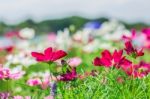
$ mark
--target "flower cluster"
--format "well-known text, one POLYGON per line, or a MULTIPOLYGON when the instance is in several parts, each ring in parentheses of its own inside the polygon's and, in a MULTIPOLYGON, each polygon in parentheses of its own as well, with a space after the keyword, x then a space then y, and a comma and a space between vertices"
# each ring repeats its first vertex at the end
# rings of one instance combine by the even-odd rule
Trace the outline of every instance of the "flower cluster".
MULTIPOLYGON (((93 63, 95 66, 99 66, 110 67, 120 68, 125 71, 125 73, 136 78, 141 78, 149 74, 150 72, 150 64, 144 62, 140 62, 139 64, 134 65, 133 62, 127 59, 126 58, 123 54, 123 50, 118 50, 120 51, 115 50, 112 55, 108 50, 104 50, 101 54, 101 58, 97 57, 94 59, 93 63)), ((125 44, 125 50, 127 54, 127 55, 131 55, 131 57, 136 59, 136 57, 143 56, 144 54, 143 49, 139 50, 139 51, 135 48, 133 46, 131 42, 129 41, 128 40, 125 44)))
POLYGON ((11 73, 10 69, 8 69, 0 68, 0 79, 17 79, 21 78, 24 74, 24 72, 23 71, 14 73, 11 73))

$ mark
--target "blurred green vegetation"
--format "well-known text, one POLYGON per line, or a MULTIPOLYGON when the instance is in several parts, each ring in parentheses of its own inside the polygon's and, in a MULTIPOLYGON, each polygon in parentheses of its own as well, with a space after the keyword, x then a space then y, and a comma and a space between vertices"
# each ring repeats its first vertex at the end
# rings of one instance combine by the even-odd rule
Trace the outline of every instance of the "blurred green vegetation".
MULTIPOLYGON (((36 30, 37 34, 41 34, 49 32, 55 32, 59 30, 63 30, 65 28, 70 27, 68 26, 73 25, 75 26, 75 30, 77 30, 83 27, 84 24, 90 21, 96 21, 102 23, 106 21, 108 21, 108 19, 106 18, 104 18, 90 19, 75 16, 71 17, 70 17, 62 19, 51 20, 47 20, 40 22, 34 22, 33 20, 29 19, 21 23, 15 25, 11 25, 5 24, 5 23, 1 21, 0 24, 0 35, 4 34, 6 32, 14 30, 18 30, 22 28, 28 27, 30 28, 34 28, 36 30)), ((131 29, 131 28, 140 29, 144 27, 146 27, 150 26, 150 25, 143 23, 128 23, 121 21, 119 22, 123 23, 126 27, 126 28, 131 29)))

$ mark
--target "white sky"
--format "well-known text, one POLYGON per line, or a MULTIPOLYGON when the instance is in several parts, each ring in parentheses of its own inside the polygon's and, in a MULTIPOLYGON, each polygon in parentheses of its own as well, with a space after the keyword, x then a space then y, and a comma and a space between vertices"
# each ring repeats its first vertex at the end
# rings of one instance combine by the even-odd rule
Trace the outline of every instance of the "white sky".
POLYGON ((93 18, 107 16, 105 17, 115 18, 130 22, 139 22, 139 21, 143 22, 150 23, 150 0, 0 0, 0 20, 2 20, 8 23, 14 24, 12 23, 17 23, 27 18, 31 18, 37 21, 41 21, 47 19, 63 18, 63 17, 76 15, 85 17, 89 18, 93 18))

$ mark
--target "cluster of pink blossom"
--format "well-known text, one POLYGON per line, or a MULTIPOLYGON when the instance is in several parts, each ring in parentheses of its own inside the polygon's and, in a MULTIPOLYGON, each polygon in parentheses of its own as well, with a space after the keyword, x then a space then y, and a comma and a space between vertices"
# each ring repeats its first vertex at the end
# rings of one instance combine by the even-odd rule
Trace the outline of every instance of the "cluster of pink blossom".
POLYGON ((21 72, 11 73, 10 69, 0 68, 0 79, 17 79, 21 78, 24 74, 24 72, 22 70, 21 72))

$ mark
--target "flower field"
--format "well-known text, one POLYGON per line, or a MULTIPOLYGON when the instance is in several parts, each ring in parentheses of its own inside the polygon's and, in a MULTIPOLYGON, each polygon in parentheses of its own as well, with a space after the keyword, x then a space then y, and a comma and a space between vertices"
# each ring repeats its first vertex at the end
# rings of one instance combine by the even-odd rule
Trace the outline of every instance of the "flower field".
POLYGON ((150 28, 146 27, 139 30, 133 29, 129 30, 121 23, 117 21, 111 20, 101 24, 94 22, 90 22, 86 24, 80 29, 74 32, 73 33, 74 26, 66 28, 55 33, 53 32, 41 35, 36 35, 36 31, 31 28, 26 28, 20 29, 16 31, 11 31, 7 32, 2 36, 0 38, 0 99, 149 99, 150 97, 150 32, 150 28))

